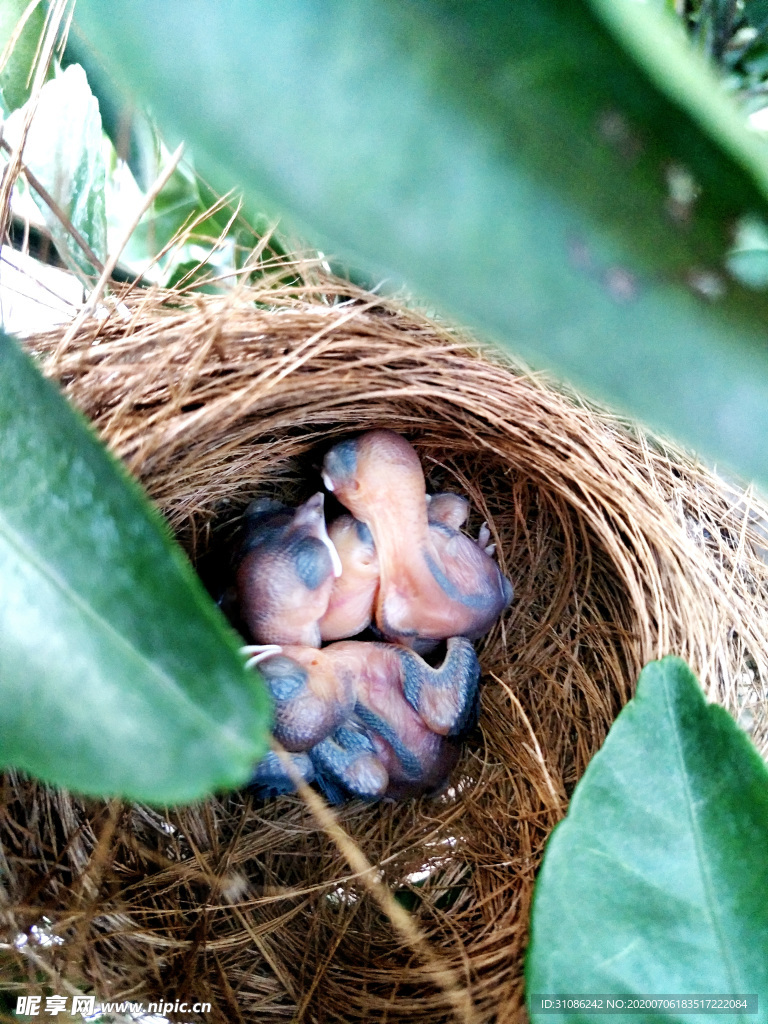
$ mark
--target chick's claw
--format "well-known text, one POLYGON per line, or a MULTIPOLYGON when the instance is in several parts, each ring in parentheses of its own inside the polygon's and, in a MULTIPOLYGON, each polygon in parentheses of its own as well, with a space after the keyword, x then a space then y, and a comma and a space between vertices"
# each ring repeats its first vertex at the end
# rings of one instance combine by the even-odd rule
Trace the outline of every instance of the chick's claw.
POLYGON ((246 532, 237 573, 237 586, 243 618, 257 644, 298 644, 320 647, 319 620, 327 609, 335 577, 341 570, 338 555, 326 532, 323 513, 324 495, 320 491, 295 511, 269 499, 261 499, 251 503, 246 513, 246 532))
POLYGON ((466 505, 458 496, 434 496, 428 504, 422 468, 414 448, 403 438, 389 430, 377 430, 334 446, 325 457, 322 479, 344 505, 371 529, 380 567, 380 583, 375 606, 375 623, 384 636, 415 648, 456 635, 474 639, 488 631, 512 598, 512 586, 481 546, 451 525, 465 517, 466 505))

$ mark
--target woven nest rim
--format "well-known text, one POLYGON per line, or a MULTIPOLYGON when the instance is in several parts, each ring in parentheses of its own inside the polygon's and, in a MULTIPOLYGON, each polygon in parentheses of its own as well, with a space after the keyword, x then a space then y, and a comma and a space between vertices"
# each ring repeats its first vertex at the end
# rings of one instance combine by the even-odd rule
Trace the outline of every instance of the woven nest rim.
MULTIPOLYGON (((47 971, 70 985, 91 986, 102 998, 154 1000, 160 992, 213 1003, 212 1020, 522 1020, 522 964, 534 875, 548 834, 565 811, 570 793, 632 690, 641 664, 670 652, 682 655, 696 670, 708 695, 746 721, 761 752, 768 750, 765 692, 768 646, 763 524, 768 514, 754 494, 737 492, 680 451, 411 309, 328 278, 315 266, 298 285, 240 286, 224 298, 135 291, 119 297, 130 317, 88 322, 63 346, 63 331, 29 340, 28 346, 152 495, 212 589, 224 583, 221 566, 245 505, 259 493, 297 502, 317 488, 312 475, 331 440, 382 425, 403 432, 418 448, 432 489, 458 489, 471 499, 474 525, 488 520, 503 569, 515 582, 516 600, 502 622, 478 646, 484 679, 481 724, 468 743, 447 796, 395 805, 346 805, 337 816, 353 845, 342 850, 297 796, 262 804, 239 792, 161 815, 144 807, 79 800, 9 772, 5 775, 0 833, 0 919, 8 938, 46 919, 64 944, 37 949, 47 971), (362 882, 355 849, 378 867, 385 892, 412 910, 414 954, 362 882)), ((0 969, 19 990, 30 991, 29 959, 17 949, 0 969)))

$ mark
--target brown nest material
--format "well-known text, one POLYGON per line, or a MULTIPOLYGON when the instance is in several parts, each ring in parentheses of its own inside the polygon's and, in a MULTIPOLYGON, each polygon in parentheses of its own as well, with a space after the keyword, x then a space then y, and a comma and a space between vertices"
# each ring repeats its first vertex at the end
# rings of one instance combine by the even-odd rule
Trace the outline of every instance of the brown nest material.
POLYGON ((405 941, 359 875, 299 796, 261 803, 240 792, 162 814, 139 806, 77 799, 9 773, 4 777, 0 826, 1 987, 18 992, 88 989, 105 999, 210 1001, 210 1021, 364 1021, 519 1020, 522 1016, 522 968, 534 876, 548 835, 647 661, 673 651, 689 660, 709 694, 737 715, 764 752, 767 746, 768 621, 761 507, 751 496, 735 491, 684 455, 406 308, 315 275, 315 286, 240 288, 224 298, 133 292, 104 322, 89 321, 71 342, 47 335, 29 346, 153 496, 211 589, 219 586, 239 514, 258 493, 300 501, 317 488, 321 454, 333 439, 372 427, 395 428, 416 444, 433 489, 455 489, 470 496, 477 522, 489 520, 503 570, 515 582, 515 604, 478 647, 484 674, 481 718, 444 797, 389 804, 349 803, 337 818, 428 942, 430 953, 405 941), (448 993, 438 966, 453 972, 448 993))

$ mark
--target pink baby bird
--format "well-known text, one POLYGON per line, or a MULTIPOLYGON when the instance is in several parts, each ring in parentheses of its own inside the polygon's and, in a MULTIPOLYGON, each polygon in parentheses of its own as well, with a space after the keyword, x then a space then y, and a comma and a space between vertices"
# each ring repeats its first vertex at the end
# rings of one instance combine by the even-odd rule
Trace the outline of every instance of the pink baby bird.
POLYGON ((350 515, 342 515, 328 526, 328 534, 340 558, 341 574, 335 579, 327 611, 320 621, 320 630, 323 641, 337 640, 354 636, 366 629, 371 623, 375 598, 379 584, 379 564, 372 535, 367 526, 350 515))
POLYGON ((309 751, 319 782, 370 799, 385 795, 397 798, 433 790, 445 780, 456 758, 456 746, 445 737, 458 737, 474 724, 480 670, 472 644, 464 638, 451 638, 442 665, 434 669, 416 653, 398 645, 352 641, 337 642, 321 650, 290 646, 261 660, 260 671, 275 702, 275 736, 289 751, 309 751))
POLYGON ((295 510, 268 499, 259 499, 251 503, 246 513, 246 529, 236 580, 242 614, 256 644, 297 644, 319 647, 321 641, 319 621, 327 610, 336 577, 342 571, 339 557, 326 532, 324 517, 324 494, 319 492, 295 510))
POLYGON ((513 598, 513 587, 486 550, 487 528, 478 543, 451 525, 463 515, 461 498, 446 499, 446 510, 430 523, 423 471, 415 450, 403 437, 389 430, 376 430, 335 445, 324 458, 323 483, 353 515, 370 529, 379 561, 380 583, 375 605, 375 623, 385 637, 424 651, 441 639, 456 636, 478 638, 488 631, 513 598))

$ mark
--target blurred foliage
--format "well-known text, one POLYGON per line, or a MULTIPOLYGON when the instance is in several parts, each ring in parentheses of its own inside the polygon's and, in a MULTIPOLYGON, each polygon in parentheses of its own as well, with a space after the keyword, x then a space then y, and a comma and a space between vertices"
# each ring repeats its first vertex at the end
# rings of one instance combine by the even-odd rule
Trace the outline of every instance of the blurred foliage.
POLYGON ((737 93, 746 102, 748 111, 764 106, 768 101, 768 0, 684 0, 677 9, 694 42, 725 74, 726 87, 737 93))
MULTIPOLYGON (((101 266, 107 257, 107 224, 105 202, 105 170, 102 149, 102 129, 98 105, 90 90, 84 71, 77 65, 72 65, 64 72, 44 84, 34 104, 34 113, 25 142, 23 154, 25 165, 46 191, 42 195, 33 187, 31 191, 62 259, 77 274, 87 280, 98 275, 99 267, 93 265, 73 236, 69 224, 83 237, 101 266), (63 224, 51 206, 49 196, 68 220, 68 225, 63 224)), ((17 146, 28 110, 26 104, 6 117, 3 136, 11 146, 17 146)))
MULTIPOLYGON (((768 0, 678 0, 670 5, 680 17, 692 40, 719 72, 725 90, 731 93, 747 115, 766 111, 758 129, 768 131, 768 0)), ((734 233, 734 243, 726 261, 729 272, 747 287, 757 289, 768 288, 768 229, 763 219, 748 214, 738 225, 734 233)))
MULTIPOLYGON (((219 789, 245 784, 267 744, 271 704, 257 672, 245 668, 237 639, 149 502, 78 416, 11 339, 0 333, 0 696, 0 768, 15 767, 78 792, 102 796, 118 795, 158 804, 187 802, 219 789)), ((110 247, 106 231, 122 236, 147 199, 103 130, 98 104, 80 64, 53 60, 39 92, 28 89, 45 7, 0 8, 0 44, 9 46, 15 32, 5 15, 29 15, 0 79, 4 106, 3 153, 6 175, 23 138, 22 176, 14 182, 12 207, 22 219, 38 216, 66 264, 88 284, 100 272, 110 247)), ((179 168, 147 212, 131 242, 139 273, 147 269, 171 276, 190 271, 182 262, 197 243, 220 275, 240 266, 259 237, 223 204, 209 214, 212 196, 189 168, 179 168), (157 266, 157 245, 166 250, 157 266), (244 251, 230 236, 243 238, 244 251)), ((150 120, 143 118, 137 134, 150 187, 166 155, 150 120)))
MULTIPOLYGON (((127 99, 74 33, 70 33, 60 60, 53 59, 25 147, 24 162, 103 263, 106 258, 108 231, 111 247, 122 237, 170 156, 151 114, 127 99), (85 69, 87 82, 77 74, 85 69)), ((274 231, 275 224, 259 213, 246 218, 235 195, 223 199, 195 172, 190 156, 182 161, 146 210, 123 252, 117 276, 121 279, 132 275, 173 288, 179 284, 209 292, 224 292, 243 277, 253 280, 261 274, 265 262, 282 259, 288 251, 274 231), (257 263, 248 262, 257 245, 263 254, 257 263)), ((32 10, 0 76, 0 103, 7 118, 3 135, 7 144, 16 143, 30 91, 28 86, 46 17, 46 5, 41 2, 32 10)), ((15 187, 16 200, 29 194, 41 212, 42 219, 61 259, 73 272, 93 279, 94 269, 86 254, 43 197, 22 178, 15 187)), ((0 7, 0 53, 10 44, 20 17, 28 9, 26 0, 11 0, 0 7)))
POLYGON ((257 673, 246 669, 236 635, 210 599, 188 561, 138 487, 53 386, 11 340, 0 333, 0 577, 3 583, 0 617, 0 768, 15 766, 43 779, 91 795, 119 795, 156 804, 188 802, 217 789, 245 784, 267 743, 271 704, 257 673))
POLYGON ((215 19, 184 18, 182 0, 170 0, 158 9, 145 0, 132 5, 79 0, 77 24, 115 77, 132 86, 131 94, 150 107, 163 131, 188 141, 197 166, 217 190, 243 186, 249 204, 285 215, 312 245, 397 287, 403 283, 443 314, 457 315, 532 363, 750 477, 768 484, 768 346, 764 343, 768 309, 762 250, 754 256, 755 225, 768 217, 768 163, 764 142, 748 130, 664 3, 656 20, 650 6, 624 0, 522 0, 513 7, 496 0, 469 5, 450 0, 417 0, 401 10, 384 1, 331 0, 320 12, 312 0, 237 2, 218 8, 215 19))
POLYGON ((0 71, 0 108, 4 115, 23 105, 29 97, 31 77, 39 44, 42 36, 45 19, 45 11, 42 2, 29 11, 29 0, 4 0, 0 5, 0 57, 6 61, 0 71))

